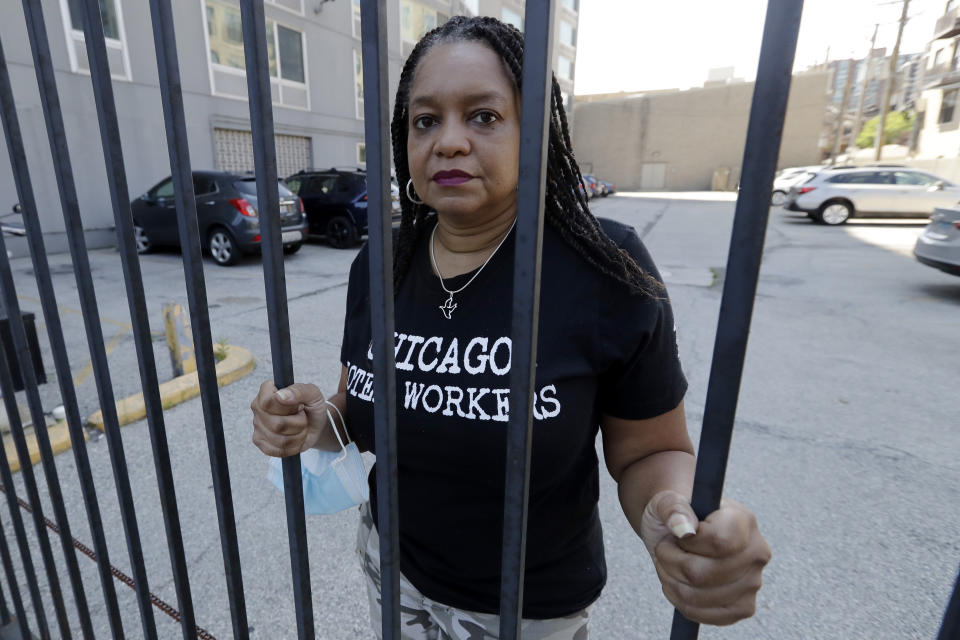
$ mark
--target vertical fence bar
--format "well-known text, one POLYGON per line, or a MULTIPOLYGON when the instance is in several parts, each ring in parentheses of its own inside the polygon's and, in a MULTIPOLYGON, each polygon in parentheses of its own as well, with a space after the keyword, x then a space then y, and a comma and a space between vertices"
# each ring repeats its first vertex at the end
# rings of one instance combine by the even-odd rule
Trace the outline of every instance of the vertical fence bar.
MULTIPOLYGON (((150 0, 150 4, 169 156, 173 180, 180 242, 197 364, 197 369, 217 511, 234 638, 243 639, 249 636, 244 596, 241 566, 218 386, 204 276, 193 183, 173 18, 170 0, 150 0)), ((181 557, 178 561, 183 583, 178 595, 184 617, 183 633, 186 640, 194 628, 194 617, 185 563, 181 557)))
MULTIPOLYGON (((162 414, 141 271, 136 254, 131 213, 116 109, 98 0, 82 0, 84 36, 98 118, 107 176, 123 269, 127 300, 131 318, 155 461, 158 456, 158 447, 165 447, 162 437, 162 414)), ((136 515, 112 391, 100 383, 110 379, 106 357, 98 353, 94 370, 99 372, 98 382, 105 428, 120 501, 121 511, 144 637, 153 640, 157 635, 136 515)), ((85 321, 95 325, 87 316, 85 309, 85 321)))
MULTIPOLYGON (((706 401, 691 504, 698 517, 702 518, 719 508, 733 428, 769 213, 773 179, 779 154, 803 4, 803 0, 769 0, 744 153, 741 187, 737 202, 706 401)), ((671 635, 671 640, 692 640, 698 637, 699 625, 675 611, 671 635)))
POLYGON ((7 602, 5 592, 0 585, 0 621, 3 625, 7 625, 11 621, 11 617, 7 602))
MULTIPOLYGON (((6 447, 4 447, 3 454, 0 458, 0 472, 19 550, 25 578, 28 585, 40 636, 45 640, 51 637, 46 617, 43 600, 40 593, 35 570, 17 500, 16 489, 8 461, 6 447)), ((22 427, 16 402, 8 363, 12 354, 7 354, 2 340, 0 340, 0 389, 12 434, 16 431, 22 432, 22 427)), ((6 255, 6 249, 2 234, 0 234, 0 250, 6 255)), ((47 558, 45 555, 42 560, 46 563, 47 558)))
POLYGON ((376 479, 378 500, 377 527, 379 533, 382 610, 382 637, 387 640, 400 638, 400 589, 397 443, 396 428, 396 390, 394 348, 393 241, 389 181, 390 160, 388 112, 389 105, 386 8, 384 0, 361 0, 361 15, 365 140, 367 152, 367 188, 370 206, 369 229, 369 263, 371 325, 373 345, 375 442, 377 455, 376 479))
MULTIPOLYGON (((26 613, 22 601, 16 576, 2 523, 0 521, 0 558, 2 562, 15 612, 18 626, 22 638, 30 638, 30 633, 26 613)), ((16 498, 8 493, 7 496, 12 508, 16 508, 16 498)), ((0 455, 6 459, 5 451, 0 450, 0 455)), ((9 618, 3 622, 8 623, 9 618)), ((24 566, 25 572, 28 567, 24 566)))
MULTIPOLYGON (((108 375, 102 335, 98 320, 97 304, 93 288, 64 125, 43 14, 38 3, 32 0, 22 1, 48 137, 70 253, 73 260, 76 282, 85 323, 92 360, 99 363, 96 372, 97 376, 108 375)), ((106 605, 106 612, 113 637, 121 639, 124 635, 97 496, 84 440, 81 420, 51 279, 45 256, 39 219, 32 214, 24 217, 42 301, 47 330, 55 360, 56 371, 71 437, 94 549, 98 559, 97 567, 106 605)), ((112 388, 108 379, 97 378, 98 388, 112 388)), ((113 404, 112 389, 108 397, 101 396, 101 404, 113 404)))
POLYGON ((938 640, 954 640, 960 636, 960 573, 958 575, 950 601, 945 611, 940 631, 938 636, 938 640))
POLYGON ((512 319, 512 362, 510 376, 510 410, 507 436, 503 550, 501 571, 500 638, 507 640, 519 639, 522 614, 532 428, 532 418, 539 308, 542 239, 550 105, 554 12, 551 0, 530 0, 526 2, 521 114, 521 131, 519 165, 518 214, 516 225, 512 319))
MULTIPOLYGON (((93 545, 98 557, 98 572, 104 596, 109 624, 114 638, 123 638, 123 631, 98 502, 85 443, 84 433, 51 278, 31 185, 27 181, 21 190, 30 197, 19 197, 25 212, 24 220, 49 339, 53 353, 62 402, 64 406, 93 545)), ((67 222, 68 238, 82 232, 79 228, 79 218, 65 134, 42 13, 38 4, 29 0, 24 0, 23 5, 40 93, 64 216, 73 220, 73 224, 67 222)), ((74 240, 70 239, 72 253, 74 240)))
MULTIPOLYGON (((74 598, 82 635, 89 639, 93 637, 92 625, 75 551, 71 545, 72 535, 47 430, 33 362, 24 328, 8 258, 5 250, 0 259, 0 289, 7 314, 13 344, 18 356, 29 408, 39 449, 48 492, 57 524, 62 534, 60 539, 74 598)), ((0 45, 0 112, 17 193, 23 206, 24 220, 34 229, 28 239, 40 290, 45 294, 52 293, 52 283, 40 281, 39 275, 44 272, 46 253, 36 254, 43 251, 42 238, 35 224, 38 218, 26 161, 26 157, 2 45, 0 45)), ((41 509, 40 496, 36 492, 31 465, 29 455, 21 460, 27 492, 36 509, 41 509)), ((69 625, 64 617, 60 631, 66 637, 70 636, 69 625)))
MULTIPOLYGON (((294 382, 280 223, 277 165, 263 0, 240 0, 248 95, 255 162, 258 210, 260 215, 262 240, 261 244, 274 380, 277 389, 288 386, 294 382)), ((282 460, 288 537, 299 640, 314 639, 314 624, 302 486, 300 456, 295 454, 282 460)))

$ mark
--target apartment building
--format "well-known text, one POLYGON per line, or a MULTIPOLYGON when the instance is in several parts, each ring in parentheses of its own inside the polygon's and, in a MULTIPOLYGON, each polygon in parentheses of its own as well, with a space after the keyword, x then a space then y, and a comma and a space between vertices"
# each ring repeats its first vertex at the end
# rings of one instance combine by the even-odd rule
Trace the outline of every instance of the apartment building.
MULTIPOLYGON (((264 0, 279 174, 283 177, 305 168, 365 164, 360 0, 264 0)), ((238 0, 178 0, 172 3, 192 165, 197 169, 247 171, 254 168, 240 11, 238 0)), ((101 0, 101 11, 114 86, 130 194, 133 199, 170 174, 149 8, 149 4, 131 0, 101 0)), ((81 23, 78 0, 54 0, 42 2, 88 244, 93 247, 114 244, 113 220, 81 23)), ((19 2, 0 4, 0 37, 6 54, 48 251, 66 251, 62 220, 23 13, 19 2)), ((522 27, 524 3, 517 0, 391 0, 387 3, 389 87, 393 94, 404 59, 421 36, 453 15, 491 15, 522 27)), ((572 101, 579 0, 561 0, 558 7, 555 66, 568 102, 572 101)), ((10 170, 0 170, 0 211, 7 210, 18 200, 10 170)), ((25 245, 11 238, 9 244, 15 255, 24 255, 25 245)), ((1 142, 3 162, 7 162, 5 143, 1 142)))

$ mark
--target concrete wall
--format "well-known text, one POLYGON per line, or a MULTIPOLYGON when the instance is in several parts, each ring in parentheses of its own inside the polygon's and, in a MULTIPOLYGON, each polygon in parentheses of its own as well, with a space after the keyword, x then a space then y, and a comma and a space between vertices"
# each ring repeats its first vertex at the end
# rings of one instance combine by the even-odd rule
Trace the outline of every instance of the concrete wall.
MULTIPOLYGON (((716 170, 724 171, 726 188, 735 188, 739 178, 754 83, 740 83, 725 86, 666 93, 640 94, 632 97, 593 101, 578 101, 575 108, 577 126, 574 132, 574 145, 577 158, 584 169, 616 184, 619 190, 703 190, 712 188, 716 170)), ((822 72, 794 76, 780 156, 780 167, 814 164, 819 161, 818 140, 828 99, 827 88, 829 74, 822 72)))

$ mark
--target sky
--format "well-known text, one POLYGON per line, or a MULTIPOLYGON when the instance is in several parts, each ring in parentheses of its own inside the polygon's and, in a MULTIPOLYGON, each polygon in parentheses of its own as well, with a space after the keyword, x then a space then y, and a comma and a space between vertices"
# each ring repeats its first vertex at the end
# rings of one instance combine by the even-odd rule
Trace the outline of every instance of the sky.
MULTIPOLYGON (((701 87, 710 68, 735 67, 736 76, 751 80, 755 77, 767 1, 757 0, 580 0, 580 9, 575 77, 575 94, 582 94, 679 88, 701 87)), ((866 56, 875 24, 880 23, 876 44, 892 53, 902 6, 902 0, 805 0, 797 49, 795 70, 801 70, 824 61, 829 47, 830 60, 866 56)), ((936 21, 943 13, 947 0, 910 0, 910 19, 904 31, 901 53, 922 52, 932 35, 936 21)))

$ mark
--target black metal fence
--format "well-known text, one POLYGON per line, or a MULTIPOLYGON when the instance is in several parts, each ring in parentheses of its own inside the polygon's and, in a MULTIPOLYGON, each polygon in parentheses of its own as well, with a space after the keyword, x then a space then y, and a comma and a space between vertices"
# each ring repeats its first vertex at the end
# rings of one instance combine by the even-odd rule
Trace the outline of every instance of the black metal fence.
MULTIPOLYGON (((74 548, 97 560, 105 611, 113 638, 125 637, 113 577, 135 588, 143 638, 158 638, 153 607, 172 609, 151 595, 77 200, 77 192, 40 0, 22 0, 53 164, 119 502, 132 578, 112 571, 11 85, 0 42, 0 110, 61 395, 65 409, 93 550, 75 541, 66 514, 50 442, 44 428, 35 429, 54 521, 45 517, 15 400, 11 370, 22 372, 33 425, 44 425, 36 372, 2 236, 0 236, 0 293, 12 331, 13 352, 0 359, 0 383, 20 466, 27 500, 18 498, 6 455, 0 455, 0 472, 31 610, 22 595, 11 547, 0 534, 0 554, 7 588, 0 589, 0 620, 15 623, 22 637, 71 637, 71 618, 84 638, 95 637, 74 548), (55 620, 47 621, 36 567, 29 546, 21 509, 31 515, 55 620), (68 611, 61 591, 61 570, 66 569, 76 611, 68 611), (66 567, 57 567, 48 530, 57 533, 66 567)), ((803 0, 770 0, 743 168, 705 414, 693 506, 701 518, 719 505, 761 257, 803 0)), ((511 398, 527 398, 509 417, 500 636, 506 640, 520 637, 554 6, 550 0, 526 0, 519 210, 536 212, 517 221, 512 335, 511 398)), ((233 638, 249 637, 232 494, 218 393, 174 29, 170 0, 149 0, 233 638)), ((117 115, 98 0, 79 1, 183 638, 211 637, 196 624, 132 220, 117 115)), ((376 398, 379 509, 384 638, 400 638, 395 386, 393 344, 392 235, 389 215, 370 216, 370 289, 376 398)), ((385 0, 361 0, 368 194, 371 210, 390 211, 390 165, 385 0)), ((258 197, 262 211, 278 210, 277 172, 263 0, 240 0, 258 197)), ((294 382, 279 219, 262 219, 264 281, 267 299, 274 381, 278 388, 294 382)), ((315 638, 305 522, 298 455, 283 461, 288 536, 299 639, 315 638)), ((956 637, 960 604, 955 594, 944 620, 940 640, 956 637)), ((697 637, 698 627, 677 614, 674 620, 673 639, 697 637)))

